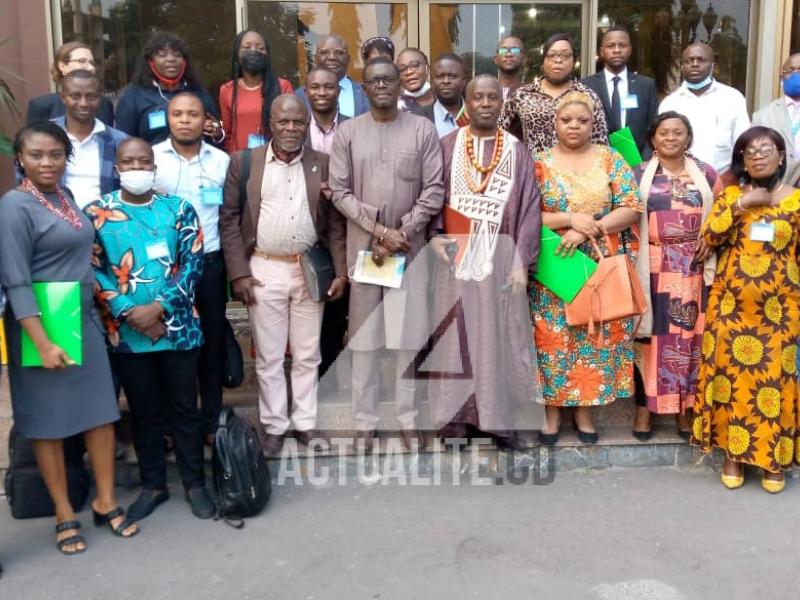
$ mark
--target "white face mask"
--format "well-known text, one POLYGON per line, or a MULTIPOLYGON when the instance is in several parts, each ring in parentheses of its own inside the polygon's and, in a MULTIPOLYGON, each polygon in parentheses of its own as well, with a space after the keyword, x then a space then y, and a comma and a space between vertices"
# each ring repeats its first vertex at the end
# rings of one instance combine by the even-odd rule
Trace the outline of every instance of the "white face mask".
POLYGON ((137 170, 130 170, 119 173, 121 187, 134 196, 141 196, 152 190, 155 176, 155 171, 137 170))

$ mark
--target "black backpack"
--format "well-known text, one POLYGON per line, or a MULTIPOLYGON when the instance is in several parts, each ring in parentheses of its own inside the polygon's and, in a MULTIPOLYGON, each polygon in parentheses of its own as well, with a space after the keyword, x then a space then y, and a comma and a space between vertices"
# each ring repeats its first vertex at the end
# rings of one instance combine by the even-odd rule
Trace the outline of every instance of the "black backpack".
POLYGON ((224 519, 236 528, 244 527, 243 518, 253 516, 259 513, 267 503, 271 494, 271 479, 267 462, 263 455, 256 430, 242 419, 236 416, 232 408, 226 406, 221 412, 212 455, 213 478, 217 497, 218 517, 224 519))

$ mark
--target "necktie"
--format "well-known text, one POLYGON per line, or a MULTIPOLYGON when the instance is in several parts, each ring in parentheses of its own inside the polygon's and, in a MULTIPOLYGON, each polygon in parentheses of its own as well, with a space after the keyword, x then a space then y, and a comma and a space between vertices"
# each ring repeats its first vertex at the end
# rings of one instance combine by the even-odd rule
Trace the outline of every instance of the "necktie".
POLYGON ((614 84, 611 102, 611 121, 610 125, 613 132, 621 128, 621 105, 619 91, 620 76, 614 76, 612 80, 614 84))

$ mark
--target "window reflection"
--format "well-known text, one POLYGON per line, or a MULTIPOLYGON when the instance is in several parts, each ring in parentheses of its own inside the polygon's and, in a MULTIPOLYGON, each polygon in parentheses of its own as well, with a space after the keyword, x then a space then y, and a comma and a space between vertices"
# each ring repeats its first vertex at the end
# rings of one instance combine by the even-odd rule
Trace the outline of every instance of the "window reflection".
POLYGON ((668 2, 661 0, 599 0, 598 19, 598 39, 607 28, 616 23, 629 29, 634 46, 634 53, 629 64, 632 69, 654 78, 660 94, 665 96, 680 84, 680 57, 683 49, 692 42, 710 43, 716 56, 714 74, 719 81, 737 88, 744 94, 746 86, 747 42, 749 31, 750 0, 675 0, 668 2))
POLYGON ((452 52, 462 56, 471 70, 470 75, 485 73, 496 74, 497 69, 493 62, 497 42, 505 36, 514 35, 523 41, 527 57, 527 71, 524 76, 525 81, 539 74, 542 61, 542 45, 552 34, 565 32, 572 36, 577 51, 576 76, 580 75, 582 9, 580 4, 430 4, 430 44, 432 60, 441 53, 452 52))
POLYGON ((290 80, 295 87, 301 85, 312 63, 314 48, 319 39, 333 31, 345 38, 350 56, 348 75, 359 82, 364 65, 360 55, 360 45, 371 37, 379 35, 391 37, 398 51, 407 46, 408 30, 408 12, 406 4, 341 3, 249 2, 247 6, 248 22, 251 27, 261 32, 268 39, 272 49, 272 64, 276 73, 290 80))
POLYGON ((63 42, 82 41, 90 46, 98 63, 98 72, 102 78, 106 92, 112 96, 128 83, 144 42, 155 29, 173 31, 183 38, 191 50, 196 72, 213 97, 217 99, 219 86, 230 78, 231 62, 231 48, 236 32, 235 5, 234 1, 206 0, 61 0, 61 22, 63 42))

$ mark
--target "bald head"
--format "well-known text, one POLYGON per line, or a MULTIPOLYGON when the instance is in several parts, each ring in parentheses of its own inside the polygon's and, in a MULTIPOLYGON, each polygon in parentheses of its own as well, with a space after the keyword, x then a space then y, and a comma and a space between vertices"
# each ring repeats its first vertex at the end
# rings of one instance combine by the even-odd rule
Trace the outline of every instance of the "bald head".
POLYGON ((152 160, 154 156, 152 147, 146 140, 135 137, 124 139, 117 147, 116 156, 118 165, 124 157, 134 153, 148 156, 152 160))
POLYGON ((465 96, 468 102, 476 89, 479 89, 485 91, 492 89, 499 94, 499 95, 502 100, 502 86, 496 77, 488 74, 480 74, 470 80, 466 87, 465 96))
POLYGON ((282 94, 272 102, 270 114, 270 128, 273 135, 273 146, 275 151, 291 155, 300 151, 305 140, 308 122, 308 114, 305 102, 293 94, 282 94))
POLYGON ((307 108, 305 103, 299 97, 292 93, 285 94, 281 94, 275 98, 271 106, 271 114, 274 114, 276 111, 281 112, 295 110, 299 111, 306 119, 308 117, 307 108))
POLYGON ((713 50, 709 45, 702 43, 693 43, 686 47, 682 54, 682 59, 681 72, 684 80, 691 84, 697 84, 703 82, 709 78, 712 72, 714 55, 713 50))
POLYGON ((314 57, 314 65, 318 67, 323 67, 335 72, 339 81, 345 76, 350 58, 345 40, 339 34, 331 33, 321 38, 316 46, 314 57))

